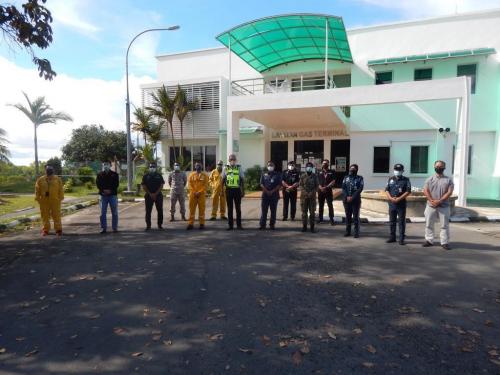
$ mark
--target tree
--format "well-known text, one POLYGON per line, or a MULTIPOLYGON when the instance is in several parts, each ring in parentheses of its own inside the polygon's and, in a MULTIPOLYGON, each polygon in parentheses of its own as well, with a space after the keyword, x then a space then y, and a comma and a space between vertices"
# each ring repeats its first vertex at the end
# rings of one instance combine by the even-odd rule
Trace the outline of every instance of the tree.
POLYGON ((26 50, 31 56, 33 63, 38 67, 39 76, 47 80, 51 80, 56 76, 56 72, 52 70, 51 63, 46 59, 41 59, 36 56, 34 52, 33 47, 44 49, 48 47, 53 41, 51 24, 53 20, 51 13, 44 5, 47 0, 29 0, 21 5, 22 9, 18 9, 15 5, 9 4, 0 5, 0 29, 3 34, 4 40, 13 44, 22 49, 26 50))
POLYGON ((126 133, 122 131, 106 131, 102 125, 86 125, 73 130, 70 140, 62 147, 62 159, 66 161, 75 162, 103 161, 116 158, 120 160, 126 159, 127 141, 126 133))
POLYGON ((64 112, 58 112, 52 111, 52 109, 45 101, 45 97, 38 97, 32 103, 26 93, 22 92, 28 103, 28 107, 20 103, 12 105, 26 115, 32 123, 34 128, 34 138, 35 160, 35 172, 38 177, 39 173, 38 151, 37 136, 37 128, 43 124, 55 124, 58 120, 67 121, 73 121, 72 117, 64 112))
POLYGON ((186 117, 191 111, 195 109, 196 105, 196 101, 194 100, 192 101, 188 100, 187 95, 185 90, 184 90, 178 85, 174 101, 175 101, 175 111, 180 123, 180 130, 181 144, 180 148, 182 164, 184 162, 183 143, 183 123, 186 117))
POLYGON ((156 93, 152 93, 151 96, 154 104, 150 107, 146 107, 146 110, 152 114, 153 116, 157 118, 159 122, 166 121, 170 129, 172 137, 172 141, 174 153, 174 161, 177 161, 174 132, 173 129, 173 120, 175 113, 176 104, 174 99, 170 98, 164 85, 163 84, 162 88, 158 89, 156 93))
POLYGON ((150 128, 149 133, 151 145, 154 151, 154 154, 156 160, 157 158, 157 148, 158 144, 161 140, 162 127, 163 123, 159 121, 158 125, 154 125, 154 126, 150 128))
POLYGON ((6 137, 6 132, 4 129, 0 128, 0 162, 6 163, 10 163, 8 158, 10 155, 10 153, 6 145, 9 142, 6 137))
POLYGON ((62 161, 59 157, 55 156, 57 157, 53 157, 47 160, 46 165, 51 165, 54 169, 54 173, 57 175, 61 175, 62 173, 62 161))
POLYGON ((147 142, 147 136, 154 124, 152 120, 153 114, 141 108, 136 108, 134 112, 135 122, 132 123, 132 129, 143 134, 144 144, 148 143, 147 142))

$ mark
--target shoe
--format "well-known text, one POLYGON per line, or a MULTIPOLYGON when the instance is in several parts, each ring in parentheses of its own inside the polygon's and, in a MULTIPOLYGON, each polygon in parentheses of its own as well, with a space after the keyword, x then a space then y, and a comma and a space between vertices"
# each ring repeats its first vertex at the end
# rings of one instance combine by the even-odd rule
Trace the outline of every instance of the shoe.
POLYGON ((148 225, 145 229, 145 231, 150 231, 151 229, 150 225, 149 227, 148 225))
POLYGON ((163 229, 162 225, 158 225, 158 229, 160 230, 164 230, 163 229))
POLYGON ((310 228, 310 232, 312 233, 316 233, 316 231, 314 227, 315 226, 311 226, 310 228))
POLYGON ((441 247, 445 250, 451 250, 451 247, 447 244, 442 244, 441 247))
POLYGON ((275 230, 275 226, 274 225, 270 225, 270 230, 275 230))
POLYGON ((237 226, 238 231, 239 230, 243 230, 244 228, 240 225, 241 226, 237 226))
POLYGON ((118 233, 118 229, 113 229, 113 231, 112 229, 113 233, 118 233))
POLYGON ((353 237, 354 238, 359 238, 359 233, 355 233, 353 237))
POLYGON ((229 219, 225 216, 221 216, 221 218, 219 219, 223 220, 227 220, 229 219))
POLYGON ((302 228, 302 232, 307 232, 307 226, 303 226, 302 228))
POLYGON ((174 215, 171 215, 170 222, 174 222, 175 220, 175 219, 174 215))
POLYGON ((107 232, 106 229, 101 229, 99 233, 101 234, 105 234, 107 232))
POLYGON ((204 230, 205 229, 205 225, 204 224, 200 224, 199 227, 200 230, 204 230))
POLYGON ((396 239, 394 238, 390 238, 385 242, 388 243, 392 243, 396 242, 396 239))
POLYGON ((433 243, 429 241, 425 241, 422 245, 422 247, 432 247, 433 245, 433 243))
POLYGON ((182 219, 183 221, 187 221, 186 217, 184 216, 186 215, 182 215, 182 219))
POLYGON ((295 217, 291 217, 291 220, 292 222, 295 221, 295 217))
POLYGON ((42 230, 41 232, 41 236, 44 237, 48 235, 50 233, 48 231, 42 230))
POLYGON ((233 227, 229 227, 225 230, 230 231, 234 229, 233 227))
POLYGON ((259 225, 259 230, 265 230, 266 227, 261 225, 260 227, 259 225))
POLYGON ((187 230, 192 230, 194 228, 192 224, 189 224, 186 229, 187 230))
POLYGON ((62 231, 60 230, 61 231, 56 231, 56 235, 57 237, 61 237, 62 235, 62 231))
POLYGON ((323 219, 318 219, 317 222, 318 224, 322 224, 323 223, 323 219))
POLYGON ((351 234, 350 232, 346 232, 344 235, 344 237, 348 237, 352 235, 351 234))
POLYGON ((282 221, 287 221, 288 220, 285 216, 284 218, 283 216, 282 221))
POLYGON ((216 217, 212 217, 208 220, 211 221, 215 221, 216 219, 216 217))
POLYGON ((400 243, 398 244, 403 246, 407 244, 406 243, 404 240, 400 240, 399 242, 400 243))
POLYGON ((330 225, 333 226, 335 225, 333 224, 335 224, 333 219, 330 219, 330 225))

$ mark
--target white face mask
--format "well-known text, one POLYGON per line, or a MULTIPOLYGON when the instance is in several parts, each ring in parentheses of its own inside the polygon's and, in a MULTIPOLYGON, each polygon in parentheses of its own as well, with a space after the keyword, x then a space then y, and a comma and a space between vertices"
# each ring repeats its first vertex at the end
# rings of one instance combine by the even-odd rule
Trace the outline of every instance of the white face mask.
POLYGON ((174 165, 174 169, 175 171, 179 171, 180 170, 180 166, 178 165, 174 165))
POLYGON ((306 172, 312 172, 313 170, 313 168, 311 167, 306 167, 306 172))
POLYGON ((294 166, 293 165, 289 165, 288 167, 288 171, 289 169, 290 171, 294 169, 294 166))
POLYGON ((268 166, 267 168, 269 172, 275 171, 274 170, 274 166, 268 166))
POLYGON ((149 168, 149 172, 152 173, 156 172, 156 168, 149 168))
POLYGON ((235 160, 231 160, 230 162, 229 160, 229 164, 232 166, 233 166, 237 163, 236 162, 235 160))
POLYGON ((103 166, 103 170, 107 172, 108 171, 110 170, 110 165, 108 164, 104 164, 103 166))
POLYGON ((402 171, 395 170, 393 171, 394 175, 394 176, 398 177, 396 176, 400 176, 402 175, 402 171))

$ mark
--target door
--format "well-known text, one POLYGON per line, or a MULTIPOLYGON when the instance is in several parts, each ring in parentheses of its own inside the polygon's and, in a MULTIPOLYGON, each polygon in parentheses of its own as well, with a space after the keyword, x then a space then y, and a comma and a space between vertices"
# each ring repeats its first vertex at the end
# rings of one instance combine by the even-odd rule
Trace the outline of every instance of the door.
POLYGON ((335 187, 341 187, 342 181, 348 172, 349 165, 350 145, 350 140, 331 140, 331 166, 335 165, 336 174, 336 178, 335 187))
POLYGON ((271 159, 275 164, 276 170, 281 172, 285 167, 286 169, 288 154, 288 141, 271 141, 271 159))
POLYGON ((298 169, 304 171, 305 169, 305 164, 308 162, 312 162, 317 170, 318 169, 321 168, 321 163, 324 157, 324 140, 308 140, 306 141, 294 141, 294 155, 296 164, 298 169))

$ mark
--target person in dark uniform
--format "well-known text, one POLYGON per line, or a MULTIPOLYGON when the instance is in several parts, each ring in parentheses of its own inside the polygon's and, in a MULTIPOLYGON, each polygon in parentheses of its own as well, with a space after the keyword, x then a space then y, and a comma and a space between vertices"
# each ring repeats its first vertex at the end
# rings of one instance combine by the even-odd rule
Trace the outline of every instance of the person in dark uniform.
POLYGON ((284 172, 282 177, 283 193, 283 221, 287 221, 288 217, 288 210, 290 205, 290 217, 292 221, 295 219, 296 212, 297 194, 300 178, 300 174, 295 165, 295 161, 288 161, 288 169, 284 172))
POLYGON ((396 223, 398 220, 399 232, 399 244, 404 246, 405 235, 406 213, 406 199, 411 193, 411 184, 409 178, 403 176, 404 168, 403 164, 394 164, 394 176, 389 177, 385 190, 388 199, 390 226, 390 238, 385 242, 390 243, 396 242, 396 223))
POLYGON ((103 161, 103 170, 97 174, 96 181, 96 185, 99 190, 100 199, 99 200, 101 211, 100 221, 101 227, 100 233, 103 234, 107 232, 107 207, 109 204, 112 214, 112 228, 113 232, 118 232, 118 203, 117 190, 119 186, 119 175, 115 171, 111 170, 111 163, 108 161, 103 161))
POLYGON ((146 213, 145 217, 146 225, 146 231, 151 229, 151 216, 153 205, 156 205, 157 215, 157 220, 158 228, 162 230, 163 218, 163 200, 162 189, 165 183, 162 175, 158 173, 156 163, 149 163, 149 172, 143 176, 141 185, 145 192, 145 205, 146 213))
POLYGON ((236 164, 236 154, 230 154, 228 158, 229 163, 223 172, 223 183, 226 189, 226 198, 228 213, 228 230, 232 230, 234 225, 233 216, 233 206, 236 211, 236 217, 237 229, 243 229, 241 219, 241 199, 245 196, 244 185, 244 174, 241 166, 236 164))
POLYGON ((349 168, 349 174, 344 177, 342 185, 343 201, 346 219, 346 231, 344 236, 346 237, 351 235, 351 226, 354 221, 354 238, 359 238, 360 221, 359 217, 361 204, 361 193, 364 187, 364 182, 363 177, 358 175, 358 164, 352 164, 349 168))
POLYGON ((328 206, 329 213, 330 223, 332 226, 334 223, 333 196, 333 187, 335 183, 335 172, 329 168, 329 160, 325 159, 322 163, 322 170, 318 174, 319 185, 318 192, 318 200, 319 206, 318 223, 323 223, 323 214, 325 199, 328 206))
POLYGON ((276 215, 279 198, 279 191, 282 185, 281 174, 275 170, 275 165, 271 160, 267 164, 267 170, 262 173, 260 181, 260 185, 262 189, 261 214, 260 221, 260 230, 266 229, 267 215, 269 207, 271 212, 270 223, 270 229, 275 230, 276 215))
POLYGON ((316 174, 313 170, 313 165, 310 161, 306 165, 306 173, 302 174, 300 180, 299 184, 301 193, 300 194, 300 199, 302 214, 302 223, 303 225, 302 232, 307 232, 307 223, 309 218, 310 228, 311 232, 314 233, 315 220, 316 200, 316 196, 318 189, 319 185, 318 178, 316 174))

